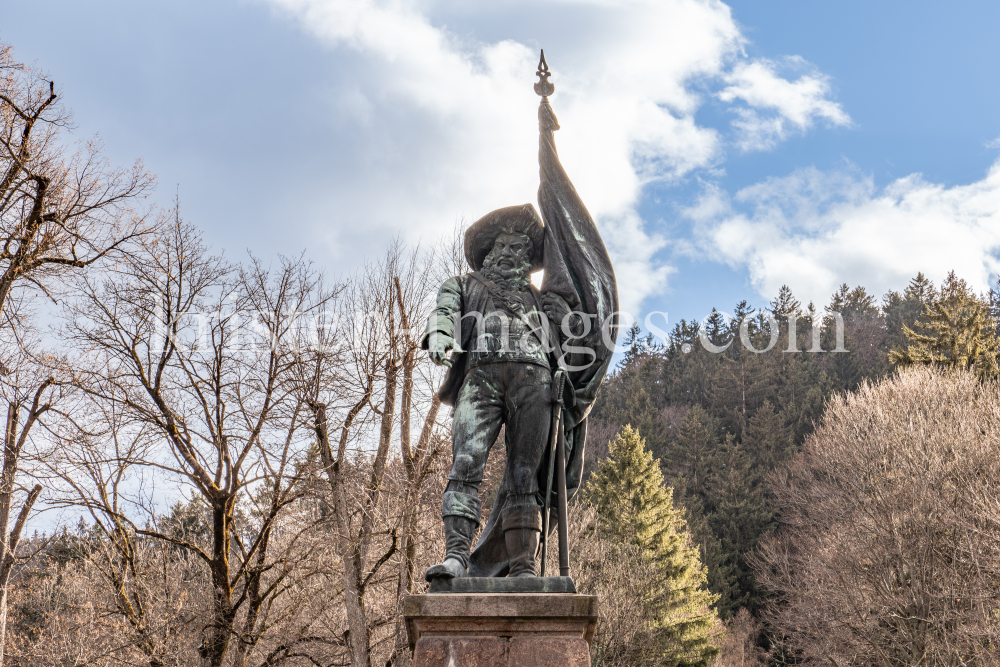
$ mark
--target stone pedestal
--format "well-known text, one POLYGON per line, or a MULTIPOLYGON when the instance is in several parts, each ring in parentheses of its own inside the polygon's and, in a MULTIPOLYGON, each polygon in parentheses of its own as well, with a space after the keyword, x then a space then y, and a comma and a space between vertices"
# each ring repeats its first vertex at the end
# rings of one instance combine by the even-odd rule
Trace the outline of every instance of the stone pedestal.
POLYGON ((413 667, 590 667, 589 648, 595 629, 597 617, 597 600, 594 596, 542 593, 445 593, 407 596, 404 600, 404 613, 410 646, 413 651, 413 667))

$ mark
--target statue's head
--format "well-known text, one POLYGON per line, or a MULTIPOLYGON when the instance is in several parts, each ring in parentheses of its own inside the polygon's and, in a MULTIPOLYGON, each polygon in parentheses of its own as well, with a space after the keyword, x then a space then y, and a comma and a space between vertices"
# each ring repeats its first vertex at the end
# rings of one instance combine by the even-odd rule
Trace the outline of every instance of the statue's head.
POLYGON ((523 290, 530 279, 530 273, 542 268, 544 234, 544 226, 533 205, 526 204, 498 209, 489 213, 471 225, 465 234, 465 253, 471 267, 484 273, 492 280, 508 281, 513 280, 523 290))
POLYGON ((531 261, 533 254, 533 242, 526 234, 512 231, 502 231, 496 238, 492 248, 483 261, 482 271, 489 277, 496 277, 505 282, 513 281, 517 283, 522 283, 521 288, 525 287, 530 278, 531 261))

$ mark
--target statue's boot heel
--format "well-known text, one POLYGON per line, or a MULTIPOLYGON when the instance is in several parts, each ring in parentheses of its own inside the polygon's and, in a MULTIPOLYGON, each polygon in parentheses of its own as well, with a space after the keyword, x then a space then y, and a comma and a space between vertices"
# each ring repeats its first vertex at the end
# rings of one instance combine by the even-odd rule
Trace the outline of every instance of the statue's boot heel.
POLYGON ((446 542, 446 555, 443 563, 434 565, 425 572, 425 580, 429 582, 437 578, 452 578, 466 576, 471 542, 474 533, 478 524, 476 521, 462 516, 443 516, 446 542))
POLYGON ((502 520, 504 539, 508 557, 509 571, 507 577, 537 577, 535 562, 541 529, 541 523, 539 509, 535 504, 520 504, 505 508, 502 513, 502 520))

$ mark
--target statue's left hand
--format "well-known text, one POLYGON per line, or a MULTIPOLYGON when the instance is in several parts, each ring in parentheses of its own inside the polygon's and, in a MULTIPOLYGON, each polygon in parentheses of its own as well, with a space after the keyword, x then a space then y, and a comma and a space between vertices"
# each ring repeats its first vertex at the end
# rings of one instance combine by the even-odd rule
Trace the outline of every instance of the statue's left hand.
POLYGON ((564 299, 554 292, 546 292, 541 297, 543 309, 551 321, 558 326, 561 326, 567 316, 571 313, 571 309, 569 305, 564 299))

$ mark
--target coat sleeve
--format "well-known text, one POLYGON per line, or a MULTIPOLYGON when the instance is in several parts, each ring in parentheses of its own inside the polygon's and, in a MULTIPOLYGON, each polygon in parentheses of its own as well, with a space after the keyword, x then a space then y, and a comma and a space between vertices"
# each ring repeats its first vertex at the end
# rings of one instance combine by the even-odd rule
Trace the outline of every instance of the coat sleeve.
MULTIPOLYGON (((456 276, 445 281, 439 290, 435 307, 428 318, 426 329, 420 344, 422 349, 428 349, 430 336, 435 335, 446 335, 454 339, 455 322, 461 315, 462 293, 460 281, 456 276)), ((455 343, 460 346, 460 340, 455 343)))

